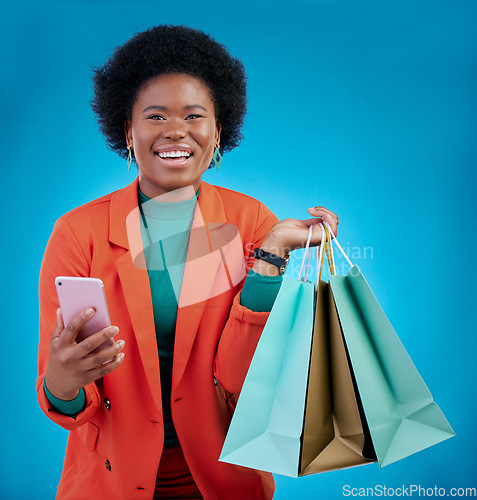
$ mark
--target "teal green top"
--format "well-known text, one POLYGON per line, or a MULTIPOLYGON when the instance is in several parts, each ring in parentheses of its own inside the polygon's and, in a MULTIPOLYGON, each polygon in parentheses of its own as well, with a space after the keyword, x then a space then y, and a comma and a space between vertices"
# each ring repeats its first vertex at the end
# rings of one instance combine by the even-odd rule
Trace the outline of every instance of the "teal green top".
POLYGON ((141 229, 143 244, 151 291, 156 335, 159 356, 164 428, 165 436, 164 447, 171 447, 179 444, 172 419, 170 401, 171 397, 172 371, 176 322, 179 297, 186 260, 189 240, 198 193, 191 199, 179 202, 165 203, 148 198, 139 191, 139 204, 141 211, 141 229))
MULTIPOLYGON (((163 203, 147 197, 138 190, 138 198, 144 217, 141 217, 141 230, 151 292, 157 344, 159 354, 165 440, 165 447, 179 444, 172 420, 170 401, 171 397, 172 366, 178 302, 186 260, 190 231, 199 190, 192 199, 179 202, 163 203)), ((241 294, 241 305, 257 312, 266 312, 271 310, 282 281, 282 276, 264 276, 250 269, 241 294)), ((73 401, 65 401, 55 398, 45 386, 45 392, 49 401, 55 410, 74 418, 84 409, 85 397, 83 388, 73 401)))
POLYGON ((84 410, 86 401, 84 388, 81 388, 77 397, 72 400, 67 401, 56 398, 48 389, 45 382, 44 385, 44 390, 48 400, 54 409, 65 415, 75 417, 84 410))

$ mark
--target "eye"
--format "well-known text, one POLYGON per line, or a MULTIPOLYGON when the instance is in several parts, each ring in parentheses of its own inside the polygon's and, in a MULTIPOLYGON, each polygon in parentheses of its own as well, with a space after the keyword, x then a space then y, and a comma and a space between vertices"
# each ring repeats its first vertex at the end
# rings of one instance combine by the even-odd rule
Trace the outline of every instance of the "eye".
POLYGON ((187 120, 200 118, 203 116, 199 114, 191 114, 187 116, 186 119, 187 120))
POLYGON ((154 114, 149 116, 148 115, 148 119, 157 120, 165 120, 165 119, 162 115, 154 114))

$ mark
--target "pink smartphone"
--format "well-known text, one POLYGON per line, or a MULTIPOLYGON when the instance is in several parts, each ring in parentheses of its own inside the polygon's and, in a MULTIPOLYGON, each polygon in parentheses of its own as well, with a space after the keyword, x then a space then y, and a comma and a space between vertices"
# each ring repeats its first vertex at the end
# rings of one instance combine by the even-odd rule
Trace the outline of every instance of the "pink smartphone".
MULTIPOLYGON (((91 306, 95 309, 95 313, 91 319, 81 328, 76 338, 76 342, 80 342, 89 336, 111 325, 103 283, 99 278, 79 277, 57 276, 55 282, 64 324, 65 326, 83 311, 91 306)), ((98 352, 112 345, 114 339, 109 339, 91 352, 98 352)))

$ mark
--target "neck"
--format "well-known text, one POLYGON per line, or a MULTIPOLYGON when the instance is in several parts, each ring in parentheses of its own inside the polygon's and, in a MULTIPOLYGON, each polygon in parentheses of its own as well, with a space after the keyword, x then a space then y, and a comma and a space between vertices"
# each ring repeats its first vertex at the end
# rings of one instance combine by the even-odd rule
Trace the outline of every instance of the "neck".
POLYGON ((200 179, 197 183, 197 185, 193 184, 180 188, 169 191, 165 191, 159 192, 147 185, 143 185, 139 179, 139 188, 144 195, 150 198, 163 203, 170 203, 184 201, 193 198, 196 194, 200 184, 200 179))

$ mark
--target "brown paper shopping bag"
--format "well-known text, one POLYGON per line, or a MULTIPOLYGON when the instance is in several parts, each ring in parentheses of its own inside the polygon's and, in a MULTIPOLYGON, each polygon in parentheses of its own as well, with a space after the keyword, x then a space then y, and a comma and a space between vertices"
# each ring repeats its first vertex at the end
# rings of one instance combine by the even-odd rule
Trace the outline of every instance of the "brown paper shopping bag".
POLYGON ((325 248, 330 266, 330 272, 334 274, 334 266, 332 260, 332 253, 327 250, 330 244, 330 237, 327 229, 321 226, 325 234, 324 241, 320 247, 320 254, 317 259, 320 267, 317 286, 315 317, 304 423, 301 459, 299 475, 305 475, 375 462, 376 458, 348 357, 332 292, 329 284, 321 280, 321 273, 324 257, 323 248, 325 248))

